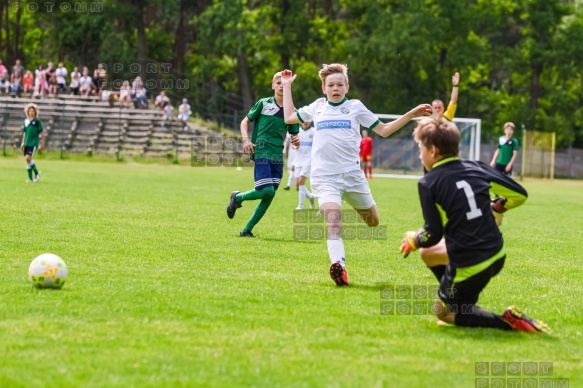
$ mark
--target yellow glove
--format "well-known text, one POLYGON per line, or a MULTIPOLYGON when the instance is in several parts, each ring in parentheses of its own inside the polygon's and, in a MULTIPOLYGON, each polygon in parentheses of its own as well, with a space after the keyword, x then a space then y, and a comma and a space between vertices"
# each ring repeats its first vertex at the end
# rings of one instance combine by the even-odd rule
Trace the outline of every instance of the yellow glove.
POLYGON ((400 249, 400 250, 404 258, 405 258, 413 251, 417 250, 418 248, 416 244, 416 232, 412 231, 409 231, 405 233, 400 249))

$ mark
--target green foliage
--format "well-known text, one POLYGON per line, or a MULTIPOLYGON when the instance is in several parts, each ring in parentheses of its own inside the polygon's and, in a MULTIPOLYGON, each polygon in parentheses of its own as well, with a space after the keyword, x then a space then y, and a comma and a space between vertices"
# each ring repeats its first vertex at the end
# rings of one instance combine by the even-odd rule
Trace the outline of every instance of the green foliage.
POLYGON ((350 0, 305 1, 297 0, 204 0, 193 2, 185 0, 114 0, 103 2, 103 12, 61 12, 64 0, 56 1, 51 12, 42 7, 36 12, 25 11, 29 1, 24 0, 22 13, 9 12, 10 24, 0 24, 0 57, 10 62, 14 59, 13 47, 16 25, 21 29, 18 51, 30 70, 49 61, 63 60, 67 66, 86 65, 93 69, 98 62, 128 64, 116 78, 130 79, 136 75, 128 71, 129 64, 145 52, 147 62, 172 63, 175 73, 168 77, 188 79, 193 87, 183 91, 169 90, 174 99, 186 94, 197 113, 205 117, 245 112, 256 99, 273 93, 270 87, 273 73, 289 66, 299 75, 294 91, 297 104, 309 103, 322 95, 317 72, 323 63, 339 62, 348 64, 351 86, 349 97, 362 99, 371 110, 380 113, 403 113, 415 105, 438 98, 448 102, 451 90, 451 75, 458 70, 461 74, 458 117, 481 117, 483 137, 491 138, 501 132, 501 123, 510 120, 537 130, 557 132, 558 147, 583 146, 583 67, 583 8, 580 2, 556 0, 350 0), (186 42, 185 58, 176 58, 176 43, 186 42), (142 24, 146 43, 140 52, 139 32, 142 24), (178 28, 180 17, 186 17, 186 27, 178 28), (177 61, 186 64, 186 68, 178 72, 177 61))

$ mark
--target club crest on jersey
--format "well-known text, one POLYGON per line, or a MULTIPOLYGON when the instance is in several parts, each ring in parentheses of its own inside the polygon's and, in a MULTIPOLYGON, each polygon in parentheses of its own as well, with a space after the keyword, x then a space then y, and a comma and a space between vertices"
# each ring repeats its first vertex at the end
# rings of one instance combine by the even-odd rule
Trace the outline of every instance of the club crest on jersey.
POLYGON ((351 112, 346 108, 341 108, 341 112, 345 114, 349 114, 351 112))

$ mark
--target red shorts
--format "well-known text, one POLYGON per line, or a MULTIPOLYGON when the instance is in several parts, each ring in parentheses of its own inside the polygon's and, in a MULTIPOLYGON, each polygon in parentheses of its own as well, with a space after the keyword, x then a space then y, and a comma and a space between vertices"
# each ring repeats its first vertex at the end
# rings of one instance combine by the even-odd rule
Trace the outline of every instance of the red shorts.
POLYGON ((361 162, 368 162, 372 160, 372 155, 364 155, 360 157, 361 162))

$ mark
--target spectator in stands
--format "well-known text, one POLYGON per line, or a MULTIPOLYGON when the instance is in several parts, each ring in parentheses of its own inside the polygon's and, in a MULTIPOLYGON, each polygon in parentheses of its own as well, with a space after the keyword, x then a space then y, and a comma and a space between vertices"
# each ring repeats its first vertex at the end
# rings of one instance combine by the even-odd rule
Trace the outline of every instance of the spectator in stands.
POLYGON ((62 62, 59 62, 58 66, 55 72, 57 79, 58 91, 62 93, 66 92, 66 77, 68 73, 67 69, 64 67, 62 62))
POLYGON ((34 88, 33 87, 34 78, 31 71, 27 69, 23 77, 23 92, 26 93, 32 93, 34 88))
POLYGON ((47 90, 49 89, 50 83, 50 79, 54 73, 55 72, 54 63, 52 62, 48 62, 47 68, 45 70, 45 74, 47 85, 47 90))
POLYGON ((131 88, 129 82, 128 80, 124 81, 119 91, 119 100, 120 106, 124 107, 129 108, 132 106, 131 92, 131 88))
POLYGON ((35 79, 34 94, 35 98, 37 96, 42 97, 45 95, 48 88, 48 83, 46 79, 46 75, 42 65, 39 65, 37 69, 35 71, 35 79))
POLYGON ((11 78, 11 82, 12 88, 11 86, 11 91, 13 95, 19 97, 22 90, 22 75, 19 69, 17 69, 12 73, 11 78))
POLYGON ((172 105, 168 102, 169 103, 164 106, 164 118, 161 124, 162 127, 164 127, 166 122, 167 121, 171 123, 173 119, 173 109, 172 105))
POLYGON ((56 97, 58 90, 58 85, 56 72, 55 70, 50 73, 50 77, 48 81, 49 87, 48 86, 48 91, 49 95, 55 95, 56 97))
POLYGON ((137 97, 137 91, 141 89, 143 89, 143 84, 142 80, 140 76, 136 76, 136 77, 132 83, 132 88, 131 97, 132 99, 136 99, 137 97))
POLYGON ((91 78, 88 74, 88 68, 84 66, 83 70, 83 74, 80 78, 80 92, 82 96, 88 96, 95 88, 95 86, 91 78))
POLYGON ((148 109, 148 103, 146 93, 146 89, 142 88, 143 89, 138 89, 136 92, 136 108, 143 109, 148 109))
POLYGON ((98 68, 94 70, 93 78, 93 82, 95 86, 95 95, 100 95, 101 91, 103 89, 107 74, 105 69, 104 68, 103 64, 98 64, 98 68))
POLYGON ((179 108, 178 120, 180 120, 183 127, 184 131, 188 131, 189 130, 188 121, 192 113, 191 108, 186 98, 183 98, 182 103, 179 107, 179 108))
POLYGON ((10 83, 8 75, 8 72, 4 72, 0 73, 0 94, 4 93, 9 95, 10 91, 10 83))
POLYGON ((81 75, 78 70, 78 67, 74 67, 74 68, 70 75, 71 80, 70 85, 71 95, 79 95, 80 93, 80 81, 81 75))
POLYGON ((166 105, 170 105, 170 101, 168 97, 166 96, 164 91, 162 90, 158 96, 156 97, 154 105, 158 108, 162 110, 165 110, 166 105))
POLYGON ((6 67, 3 64, 1 58, 0 61, 0 75, 4 74, 2 73, 6 73, 8 72, 6 67))
POLYGON ((20 59, 16 59, 15 64, 12 68, 12 73, 14 73, 18 70, 20 75, 22 76, 25 74, 25 70, 21 63, 20 59))

